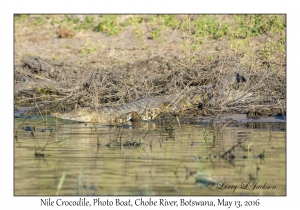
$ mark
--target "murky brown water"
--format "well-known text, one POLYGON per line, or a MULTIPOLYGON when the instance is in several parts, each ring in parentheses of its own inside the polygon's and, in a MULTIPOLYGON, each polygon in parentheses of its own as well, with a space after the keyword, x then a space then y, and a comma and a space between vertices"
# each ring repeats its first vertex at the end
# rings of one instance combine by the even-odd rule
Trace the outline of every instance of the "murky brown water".
POLYGON ((15 140, 14 157, 14 195, 136 195, 286 195, 286 136, 284 123, 274 123, 267 125, 251 125, 234 127, 217 124, 213 126, 193 125, 175 125, 169 126, 156 123, 141 123, 128 128, 103 126, 96 129, 91 125, 60 121, 51 118, 47 125, 40 121, 15 118, 15 131, 18 136, 15 140), (34 155, 36 150, 45 146, 44 157, 34 155), (143 145, 137 146, 120 146, 124 144, 131 144, 135 141, 139 143, 142 138, 143 145), (20 129, 25 127, 36 125, 35 138, 31 134, 30 128, 20 129), (61 190, 57 189, 61 180, 61 185, 61 190), (50 129, 57 130, 51 134, 50 129), (166 126, 174 129, 166 130, 166 126), (110 147, 106 146, 110 142, 110 147), (64 174, 65 178, 61 179, 64 174), (226 157, 222 157, 226 153, 226 157))

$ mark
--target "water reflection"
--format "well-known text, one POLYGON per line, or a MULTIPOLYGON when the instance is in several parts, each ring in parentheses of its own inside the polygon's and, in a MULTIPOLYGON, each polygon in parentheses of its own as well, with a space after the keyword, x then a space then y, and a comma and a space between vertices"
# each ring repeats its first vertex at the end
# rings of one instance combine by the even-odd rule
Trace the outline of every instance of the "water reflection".
POLYGON ((102 126, 91 124, 83 124, 50 119, 46 124, 41 121, 33 120, 15 119, 15 143, 14 155, 15 177, 14 191, 15 195, 162 195, 286 195, 286 150, 285 123, 260 124, 234 123, 214 123, 210 125, 195 124, 191 125, 158 122, 140 123, 127 126, 102 126), (35 151, 42 151, 43 156, 35 156, 35 151), (35 128, 35 136, 31 134, 33 125, 35 128), (63 183, 58 190, 59 182, 63 183), (62 174, 66 175, 62 181, 62 174), (127 142, 136 142, 131 145, 127 142))

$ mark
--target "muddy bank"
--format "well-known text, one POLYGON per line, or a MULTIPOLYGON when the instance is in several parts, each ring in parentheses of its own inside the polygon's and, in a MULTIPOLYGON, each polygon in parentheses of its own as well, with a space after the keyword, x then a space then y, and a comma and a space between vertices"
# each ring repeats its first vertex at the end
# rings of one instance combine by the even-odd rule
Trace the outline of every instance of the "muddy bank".
MULTIPOLYGON (((117 16, 119 30, 111 31, 95 31, 98 27, 89 25, 93 30, 86 28, 80 31, 75 25, 85 27, 91 17, 78 15, 72 16, 46 16, 32 15, 16 19, 15 28, 14 100, 15 109, 22 107, 34 107, 21 114, 24 115, 36 114, 43 115, 50 114, 54 112, 67 112, 80 107, 88 107, 96 110, 117 109, 142 99, 149 99, 149 103, 156 97, 166 98, 168 103, 173 96, 173 105, 183 108, 172 113, 185 118, 203 116, 214 118, 229 114, 246 114, 250 119, 268 116, 285 115, 286 111, 286 80, 285 29, 284 18, 280 16, 234 16, 227 15, 205 16, 197 15, 159 16, 117 16), (235 26, 237 30, 245 30, 245 21, 252 21, 257 19, 264 21, 260 32, 236 34, 235 26), (204 29, 199 28, 204 21, 214 27, 213 35, 204 29), (63 24, 70 22, 74 25, 74 29, 64 29, 63 24), (155 18, 169 22, 158 22, 166 27, 158 26, 155 18), (185 28, 186 23, 192 27, 185 28), (277 20, 275 27, 272 21, 277 20), (71 22, 77 18, 79 22, 71 22), (48 34, 43 28, 48 28, 48 34), (271 31, 277 27, 277 31, 271 31), (226 26, 231 24, 232 28, 226 26)), ((109 16, 94 16, 94 21, 102 21, 99 27, 103 25, 109 16)), ((129 112, 131 106, 126 106, 129 112)))
POLYGON ((116 108, 141 99, 149 98, 149 104, 151 98, 168 96, 168 100, 174 95, 175 102, 179 104, 183 99, 187 103, 183 115, 206 116, 215 117, 224 114, 246 114, 251 118, 285 114, 286 81, 284 72, 277 73, 268 71, 258 71, 254 71, 249 67, 242 66, 238 59, 228 58, 220 58, 206 65, 202 64, 201 59, 189 64, 177 57, 167 59, 159 57, 130 64, 114 66, 109 69, 85 69, 60 62, 59 63, 38 57, 24 57, 22 63, 15 65, 15 107, 33 106, 35 108, 27 110, 33 114, 43 114, 60 111, 69 111, 77 107, 90 107, 100 109, 106 107, 116 108), (192 100, 199 95, 200 100, 192 100))

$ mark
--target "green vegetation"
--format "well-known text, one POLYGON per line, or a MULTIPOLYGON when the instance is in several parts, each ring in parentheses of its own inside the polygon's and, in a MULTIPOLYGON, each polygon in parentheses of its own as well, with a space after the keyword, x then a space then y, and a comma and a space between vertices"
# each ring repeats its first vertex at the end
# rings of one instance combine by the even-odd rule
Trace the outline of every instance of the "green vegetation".
POLYGON ((36 20, 34 23, 35 25, 40 26, 44 25, 46 22, 46 15, 40 15, 36 20))
POLYGON ((153 29, 151 33, 151 39, 157 39, 161 34, 163 30, 168 29, 178 29, 180 25, 181 22, 180 21, 175 15, 150 15, 148 19, 148 22, 151 27, 153 29))
POLYGON ((148 46, 146 45, 145 44, 142 48, 142 50, 148 50, 148 46))
POLYGON ((161 32, 159 29, 156 29, 152 31, 151 34, 151 38, 154 39, 158 38, 160 36, 161 32))
POLYGON ((14 17, 16 22, 21 22, 25 21, 29 18, 29 14, 19 14, 21 15, 15 14, 14 17))
MULTIPOLYGON (((131 30, 135 35, 141 45, 141 49, 146 51, 149 47, 149 40, 155 40, 159 45, 170 41, 170 31, 177 31, 183 39, 178 45, 182 47, 184 57, 191 57, 204 48, 205 43, 212 41, 223 41, 228 43, 220 48, 217 46, 213 46, 223 50, 231 50, 236 54, 256 56, 258 51, 260 56, 267 60, 275 60, 283 56, 286 52, 286 39, 285 35, 286 23, 286 19, 285 15, 259 15, 255 14, 243 15, 173 15, 169 14, 163 15, 65 15, 36 15, 32 16, 25 14, 20 15, 15 15, 15 23, 28 23, 41 28, 45 23, 50 22, 53 27, 57 29, 57 27, 77 31, 93 31, 107 34, 109 36, 116 36, 122 31, 131 30), (258 39, 257 37, 262 37, 262 35, 267 37, 258 39)), ((89 40, 87 40, 84 46, 80 47, 80 51, 84 56, 95 52, 99 49, 100 45, 89 40)), ((17 33, 14 41, 19 41, 17 33)), ((209 60, 213 60, 213 57, 208 57, 209 60)), ((53 30, 49 29, 53 34, 53 30)))
POLYGON ((234 28, 231 32, 236 38, 241 38, 258 36, 258 35, 270 33, 271 34, 277 34, 285 30, 286 25, 284 17, 280 15, 234 15, 234 20, 236 20, 238 24, 238 26, 234 28))
POLYGON ((38 87, 36 88, 37 92, 41 94, 42 95, 50 94, 54 92, 55 90, 53 86, 48 86, 50 87, 38 87))
POLYGON ((51 25, 53 25, 53 26, 57 25, 61 28, 74 29, 75 25, 78 23, 79 19, 78 17, 71 18, 69 15, 65 15, 62 19, 58 19, 53 17, 51 20, 51 25))
POLYGON ((226 35, 227 35, 228 28, 226 23, 224 23, 216 21, 216 16, 206 15, 202 15, 197 19, 195 20, 190 23, 194 28, 195 32, 194 32, 196 37, 208 37, 212 39, 217 39, 226 35))
MULTIPOLYGON (((284 34, 285 30, 286 24, 284 16, 280 15, 234 15, 233 18, 236 21, 228 29, 227 35, 229 35, 230 43, 230 48, 236 52, 243 53, 243 54, 248 52, 252 54, 256 52, 251 52, 250 49, 253 50, 253 49, 250 45, 252 38, 265 34, 270 35, 284 34)), ((282 35, 279 41, 273 41, 271 42, 267 41, 263 45, 264 57, 271 60, 271 55, 275 55, 278 51, 285 52, 285 35, 282 35)))
POLYGON ((268 60, 272 60, 276 58, 276 54, 274 54, 275 52, 280 53, 284 53, 285 55, 285 42, 286 44, 285 36, 283 36, 277 41, 270 41, 265 44, 263 48, 264 57, 268 60))
POLYGON ((213 55, 209 55, 211 56, 208 56, 208 59, 211 61, 215 60, 215 57, 213 55))
MULTIPOLYGON (((135 27, 133 31, 137 34, 137 38, 140 39, 141 35, 145 34, 144 26, 150 29, 151 39, 156 39, 161 36, 163 30, 176 30, 184 32, 188 32, 196 38, 202 38, 217 39, 228 36, 232 39, 244 39, 257 36, 264 34, 280 34, 285 30, 286 26, 285 15, 256 15, 254 14, 248 15, 173 15, 132 15, 120 23, 122 15, 89 15, 85 16, 84 20, 80 20, 76 15, 65 15, 61 17, 49 15, 41 15, 37 18, 34 19, 34 24, 40 26, 44 24, 47 18, 51 18, 51 24, 54 25, 58 24, 61 28, 62 26, 74 30, 93 30, 97 32, 105 33, 111 36, 116 35, 125 28, 132 25, 135 27)), ((28 20, 29 15, 24 14, 20 15, 15 15, 15 22, 28 20)))
POLYGON ((123 25, 125 26, 134 25, 134 27, 133 31, 136 35, 136 38, 140 41, 142 41, 142 35, 146 33, 145 32, 142 28, 142 24, 143 26, 145 19, 138 15, 133 15, 135 16, 131 16, 127 21, 125 21, 123 25))
POLYGON ((87 55, 95 52, 97 48, 95 43, 90 40, 90 38, 88 38, 84 46, 80 48, 81 52, 83 55, 87 55))
POLYGON ((150 14, 149 19, 150 24, 154 25, 158 25, 161 26, 162 29, 168 29, 166 28, 174 29, 178 28, 180 24, 180 20, 174 15, 151 15, 150 14))
POLYGON ((121 30, 121 28, 118 21, 118 15, 103 15, 102 14, 100 23, 94 28, 94 31, 105 33, 107 33, 109 35, 117 35, 121 30))
POLYGON ((53 55, 52 58, 52 60, 58 61, 60 58, 57 56, 53 55))
POLYGON ((81 53, 85 56, 86 55, 94 53, 99 49, 104 47, 101 43, 100 39, 99 41, 98 39, 98 43, 93 42, 89 37, 86 41, 85 45, 80 48, 81 53))
MULTIPOLYGON (((71 29, 80 30, 93 30, 99 32, 106 33, 109 35, 116 35, 124 28, 132 25, 140 27, 145 24, 151 27, 154 34, 159 34, 159 31, 167 29, 186 31, 192 30, 192 34, 198 37, 209 37, 213 39, 217 39, 225 36, 229 34, 237 38, 253 37, 258 35, 270 33, 271 34, 278 34, 285 30, 286 26, 285 15, 256 15, 252 14, 250 15, 146 15, 143 16, 139 15, 133 15, 120 23, 120 17, 123 15, 87 15, 82 22, 77 16, 65 15, 62 17, 51 15, 41 15, 33 21, 36 25, 40 25, 44 24, 47 18, 51 18, 51 25, 59 24, 59 26, 64 25, 68 25, 71 29), (225 20, 219 18, 220 16, 227 17, 225 20)), ((27 14, 23 14, 19 15, 15 15, 15 21, 27 20, 30 16, 27 14)))
MULTIPOLYGON (((77 24, 74 28, 76 30, 88 30, 92 28, 93 28, 95 23, 94 22, 95 17, 93 16, 87 16, 82 23, 80 21, 78 26, 77 24)), ((75 17, 74 19, 76 20, 75 17)))

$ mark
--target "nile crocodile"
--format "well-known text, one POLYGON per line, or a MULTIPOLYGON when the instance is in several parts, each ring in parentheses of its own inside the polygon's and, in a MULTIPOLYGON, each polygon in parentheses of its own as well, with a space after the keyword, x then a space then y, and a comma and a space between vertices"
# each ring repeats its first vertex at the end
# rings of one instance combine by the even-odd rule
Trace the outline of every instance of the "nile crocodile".
MULTIPOLYGON (((112 108, 106 107, 98 109, 86 108, 77 108, 67 113, 52 113, 53 117, 82 122, 95 122, 116 123, 120 123, 135 120, 145 120, 147 121, 155 119, 160 113, 180 113, 195 106, 199 107, 205 104, 210 106, 214 106, 218 103, 225 106, 236 101, 245 102, 245 101, 249 102, 257 99, 257 94, 244 91, 232 90, 221 91, 214 96, 213 93, 204 88, 197 89, 195 88, 191 91, 185 92, 184 96, 179 94, 159 97, 147 98, 141 99, 124 105, 117 108, 112 108)), ((214 89, 210 85, 209 89, 214 89)))
POLYGON ((80 107, 66 113, 52 113, 53 117, 82 122, 102 122, 113 123, 117 122, 118 123, 130 121, 135 120, 152 120, 156 118, 160 112, 175 111, 180 108, 167 99, 171 99, 170 95, 168 97, 158 97, 141 99, 124 105, 117 108, 104 107, 98 110, 87 107, 85 108, 80 107))

